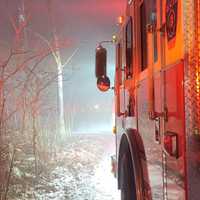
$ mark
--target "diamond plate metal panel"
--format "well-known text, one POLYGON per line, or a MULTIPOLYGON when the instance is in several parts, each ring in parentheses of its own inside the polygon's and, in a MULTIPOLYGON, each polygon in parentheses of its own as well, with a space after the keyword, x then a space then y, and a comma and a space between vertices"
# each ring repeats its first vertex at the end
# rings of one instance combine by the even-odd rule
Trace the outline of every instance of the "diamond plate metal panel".
POLYGON ((184 14, 185 50, 186 56, 184 84, 185 90, 185 114, 186 136, 186 156, 187 178, 187 196, 188 200, 199 200, 200 192, 199 188, 200 180, 200 86, 200 25, 200 0, 184 0, 184 14))

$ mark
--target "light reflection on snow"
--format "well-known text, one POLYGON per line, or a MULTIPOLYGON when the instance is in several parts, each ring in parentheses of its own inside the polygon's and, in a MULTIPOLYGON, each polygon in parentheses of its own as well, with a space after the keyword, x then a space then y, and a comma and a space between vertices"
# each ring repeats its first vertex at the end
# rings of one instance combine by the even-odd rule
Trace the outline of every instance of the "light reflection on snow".
POLYGON ((96 194, 99 194, 96 199, 99 200, 103 199, 102 198, 101 194, 104 194, 105 197, 103 198, 106 200, 118 200, 120 199, 119 192, 117 189, 117 178, 116 180, 111 172, 111 165, 109 165, 111 161, 110 162, 110 157, 107 155, 102 161, 95 171, 94 181, 96 186, 96 190, 98 190, 98 193, 96 194), (105 198, 106 197, 108 198, 105 198))
POLYGON ((108 135, 100 135, 98 136, 81 136, 78 140, 75 136, 76 139, 67 146, 66 146, 64 150, 60 152, 57 158, 57 165, 51 173, 51 177, 47 187, 49 191, 44 191, 40 188, 35 194, 36 199, 41 200, 119 200, 119 192, 117 189, 117 181, 111 172, 111 162, 110 157, 114 151, 114 138, 108 135))
MULTIPOLYGON (((15 196, 7 199, 10 200, 82 200, 120 200, 120 193, 117 189, 117 181, 111 172, 111 161, 110 156, 114 154, 115 151, 114 138, 111 134, 103 135, 102 134, 96 135, 92 135, 78 135, 68 138, 64 147, 59 149, 56 154, 56 157, 47 161, 47 166, 46 171, 40 174, 37 181, 34 179, 37 178, 27 171, 26 174, 26 179, 23 178, 19 169, 15 167, 13 172, 21 178, 19 183, 10 188, 10 192, 15 192, 15 196), (23 181, 23 185, 18 184, 23 181)), ((162 166, 150 164, 149 167, 149 172, 150 170, 152 175, 150 178, 151 186, 153 186, 152 193, 153 200, 158 200, 162 199, 162 166)), ((180 188, 176 188, 174 183, 172 180, 168 180, 168 187, 172 193, 168 196, 170 200, 185 199, 179 194, 183 193, 180 188)), ((29 164, 35 160, 28 158, 29 164)))

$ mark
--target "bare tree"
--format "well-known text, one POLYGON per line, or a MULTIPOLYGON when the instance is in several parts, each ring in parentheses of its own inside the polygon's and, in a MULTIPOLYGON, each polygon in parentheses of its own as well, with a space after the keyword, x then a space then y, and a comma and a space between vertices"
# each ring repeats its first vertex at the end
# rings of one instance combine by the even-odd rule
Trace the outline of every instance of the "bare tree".
MULTIPOLYGON (((57 67, 58 79, 58 92, 59 110, 59 119, 60 135, 61 141, 65 141, 66 140, 66 136, 70 136, 71 134, 71 130, 69 126, 71 124, 67 122, 67 126, 66 128, 66 123, 64 110, 63 83, 63 71, 64 69, 70 62, 77 53, 78 52, 80 47, 76 48, 71 55, 66 61, 63 61, 60 50, 59 45, 59 41, 58 35, 56 30, 56 26, 54 20, 52 8, 52 2, 51 0, 47 0, 48 4, 49 14, 50 22, 52 29, 52 34, 55 46, 56 46, 55 51, 52 51, 52 53, 56 62, 57 67)), ((69 116, 67 116, 67 119, 69 120, 72 118, 69 116)))
MULTIPOLYGON (((6 52, 3 58, 0 58, 0 147, 0 199, 7 199, 9 192, 9 188, 11 181, 15 175, 16 167, 19 171, 21 165, 26 162, 28 156, 33 159, 29 161, 34 167, 33 172, 36 179, 46 164, 56 153, 56 142, 62 142, 71 131, 66 131, 64 119, 63 86, 63 70, 68 64, 76 53, 78 52, 79 48, 75 49, 70 57, 68 57, 64 63, 61 57, 61 49, 68 47, 69 43, 64 41, 59 40, 55 30, 53 32, 51 41, 41 34, 31 29, 31 15, 26 12, 25 7, 22 0, 22 5, 18 10, 18 14, 17 18, 8 13, 8 17, 13 28, 14 32, 12 45, 3 45, 3 52, 6 52), (28 42, 34 40, 34 46, 28 42), (52 62, 56 63, 56 68, 52 66, 52 62), (57 112, 57 105, 59 105, 59 109, 57 112), (58 99, 56 95, 58 91, 58 99), (56 116, 59 112, 59 117, 56 116), (20 154, 24 156, 19 157, 20 154)), ((0 45, 4 43, 0 41, 0 45)))

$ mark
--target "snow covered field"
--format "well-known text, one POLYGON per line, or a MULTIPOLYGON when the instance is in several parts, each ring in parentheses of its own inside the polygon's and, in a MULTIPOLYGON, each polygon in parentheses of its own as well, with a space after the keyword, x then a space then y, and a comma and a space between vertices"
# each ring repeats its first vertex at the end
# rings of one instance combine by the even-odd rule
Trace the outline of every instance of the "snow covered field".
POLYGON ((34 184, 34 187, 27 187, 23 195, 21 194, 10 199, 21 200, 25 199, 50 200, 119 200, 119 192, 117 189, 117 183, 114 177, 111 172, 111 162, 110 157, 114 152, 114 136, 110 134, 111 135, 78 135, 68 139, 68 140, 62 149, 57 153, 56 160, 54 160, 54 167, 48 172, 48 176, 43 176, 40 181, 34 184))

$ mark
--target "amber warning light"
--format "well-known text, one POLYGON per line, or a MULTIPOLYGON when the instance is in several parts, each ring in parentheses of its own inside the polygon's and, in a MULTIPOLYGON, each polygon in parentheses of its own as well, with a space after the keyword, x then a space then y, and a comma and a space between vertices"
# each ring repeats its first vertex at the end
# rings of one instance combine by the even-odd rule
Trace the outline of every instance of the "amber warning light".
POLYGON ((118 24, 121 25, 122 25, 124 21, 124 17, 123 16, 119 16, 118 19, 118 24))

